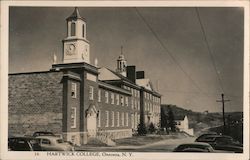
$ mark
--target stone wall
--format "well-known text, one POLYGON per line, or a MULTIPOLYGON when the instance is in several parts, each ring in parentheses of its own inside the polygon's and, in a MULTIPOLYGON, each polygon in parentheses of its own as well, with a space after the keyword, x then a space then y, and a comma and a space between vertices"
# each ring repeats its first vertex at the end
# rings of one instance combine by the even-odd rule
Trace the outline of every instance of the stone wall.
POLYGON ((63 76, 63 72, 37 72, 33 73, 29 73, 9 74, 9 103, 8 107, 9 127, 9 134, 13 134, 30 135, 37 131, 51 131, 57 134, 62 134, 62 121, 63 85, 61 82, 63 76))

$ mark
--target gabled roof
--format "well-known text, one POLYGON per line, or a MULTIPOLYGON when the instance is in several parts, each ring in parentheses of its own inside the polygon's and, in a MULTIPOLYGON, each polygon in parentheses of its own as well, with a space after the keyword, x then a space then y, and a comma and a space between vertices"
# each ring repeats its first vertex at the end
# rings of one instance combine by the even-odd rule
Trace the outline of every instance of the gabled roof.
POLYGON ((99 76, 99 80, 103 81, 110 80, 120 80, 121 78, 115 74, 109 69, 104 67, 103 67, 99 69, 98 70, 99 74, 98 78, 99 76))
POLYGON ((151 84, 150 79, 136 79, 136 84, 147 89, 151 91, 154 91, 152 83, 151 84))
POLYGON ((134 83, 126 77, 110 69, 103 67, 98 70, 99 72, 99 80, 103 81, 118 80, 122 80, 132 83, 134 83))

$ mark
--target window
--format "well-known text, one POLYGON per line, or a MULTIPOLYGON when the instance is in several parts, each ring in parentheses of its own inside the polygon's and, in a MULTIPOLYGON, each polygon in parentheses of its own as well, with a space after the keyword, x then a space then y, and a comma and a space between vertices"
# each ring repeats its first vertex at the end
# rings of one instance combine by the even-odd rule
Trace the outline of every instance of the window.
POLYGON ((119 111, 118 113, 117 111, 117 127, 119 127, 120 123, 119 111))
POLYGON ((74 145, 75 143, 75 141, 76 137, 77 136, 73 135, 71 137, 71 141, 74 145))
POLYGON ((137 127, 138 126, 137 121, 137 113, 135 113, 134 118, 135 127, 137 127))
POLYGON ((101 127, 101 111, 99 110, 98 116, 98 120, 97 125, 99 127, 101 127))
POLYGON ((107 91, 105 91, 105 103, 108 103, 109 101, 109 95, 107 91))
POLYGON ((109 111, 106 111, 106 123, 105 127, 108 127, 109 125, 109 111))
POLYGON ((82 37, 85 37, 85 25, 83 23, 82 28, 82 37))
POLYGON ((122 111, 121 116, 121 126, 124 126, 124 113, 122 111))
POLYGON ((98 102, 101 102, 101 90, 98 90, 98 102))
POLYGON ((125 125, 128 126, 128 113, 125 114, 126 120, 126 121, 125 125))
POLYGON ((140 109, 140 101, 137 101, 137 105, 139 111, 140 109))
POLYGON ((71 128, 76 128, 76 107, 72 107, 71 110, 71 128))
POLYGON ((114 127, 114 111, 112 111, 111 114, 111 127, 114 127))
POLYGON ((131 107, 133 110, 134 106, 134 101, 132 97, 131 99, 131 107))
POLYGON ((114 104, 114 93, 111 93, 111 104, 114 104))
POLYGON ((72 98, 76 98, 76 95, 77 87, 76 83, 71 83, 71 96, 72 98))
POLYGON ((124 98, 125 97, 121 96, 121 105, 124 106, 124 98))
POLYGON ((116 101, 117 103, 115 104, 119 105, 119 94, 117 94, 116 97, 116 101))
POLYGON ((128 105, 128 97, 125 97, 125 103, 127 107, 128 105))
POLYGON ((71 24, 71 36, 75 36, 75 30, 76 26, 74 22, 72 23, 71 24))
POLYGON ((137 109, 137 102, 138 101, 134 100, 134 108, 137 109))
POLYGON ((134 114, 131 114, 131 122, 132 128, 136 128, 135 124, 134 123, 134 114))
POLYGON ((41 139, 41 143, 44 144, 49 144, 50 145, 51 144, 50 140, 46 139, 41 139))
POLYGON ((94 90, 93 86, 89 86, 89 99, 92 100, 94 99, 94 90))

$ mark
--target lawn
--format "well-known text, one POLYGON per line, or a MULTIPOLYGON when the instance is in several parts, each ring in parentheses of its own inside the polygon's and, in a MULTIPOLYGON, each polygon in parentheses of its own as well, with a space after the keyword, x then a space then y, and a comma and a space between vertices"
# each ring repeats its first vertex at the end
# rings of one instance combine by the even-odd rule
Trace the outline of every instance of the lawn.
POLYGON ((136 146, 140 146, 153 143, 163 140, 170 139, 175 139, 182 138, 186 137, 182 134, 176 134, 172 135, 153 135, 139 136, 135 136, 127 138, 119 139, 113 141, 115 141, 117 146, 129 146, 131 145, 136 146))

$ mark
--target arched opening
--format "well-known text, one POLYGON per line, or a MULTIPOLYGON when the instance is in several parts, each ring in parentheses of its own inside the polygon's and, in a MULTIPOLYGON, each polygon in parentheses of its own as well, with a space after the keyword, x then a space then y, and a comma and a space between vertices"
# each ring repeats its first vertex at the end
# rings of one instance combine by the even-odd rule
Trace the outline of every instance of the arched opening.
POLYGON ((85 37, 85 25, 83 23, 82 28, 82 37, 85 37))
POLYGON ((76 28, 75 25, 76 27, 75 23, 71 23, 71 36, 75 36, 76 33, 75 32, 76 28))

